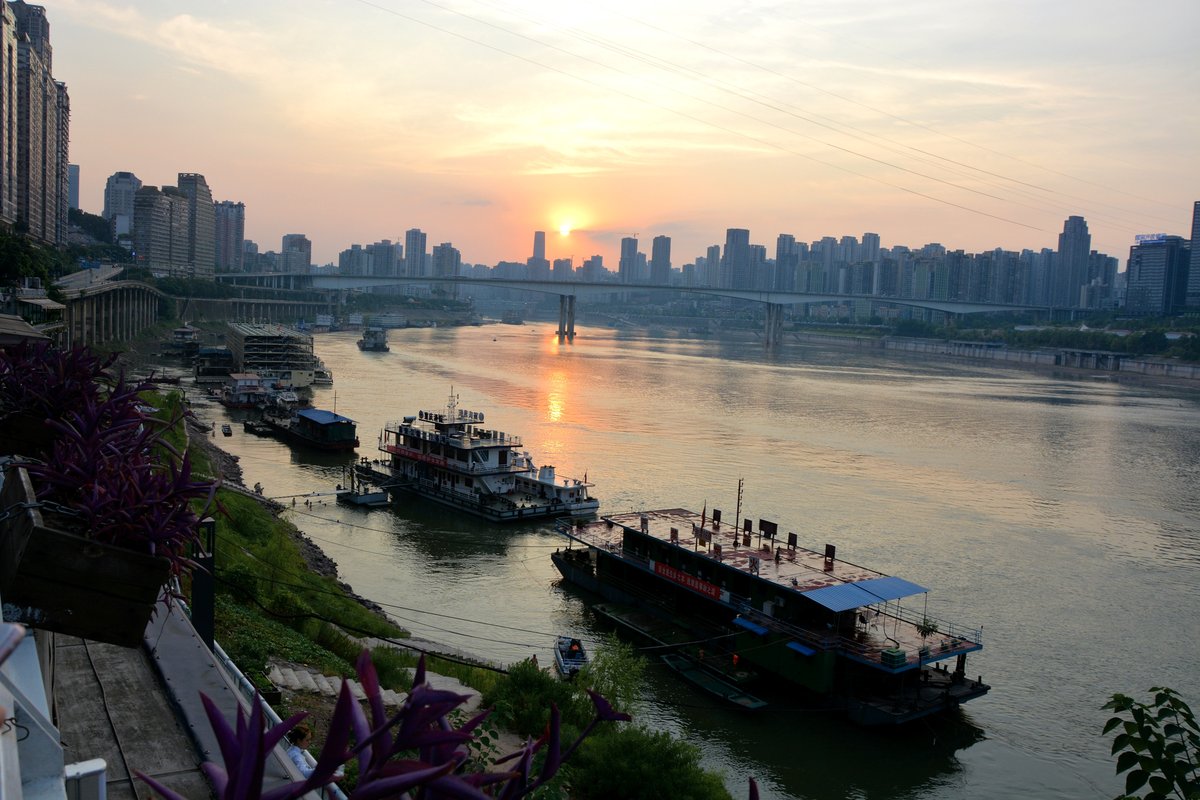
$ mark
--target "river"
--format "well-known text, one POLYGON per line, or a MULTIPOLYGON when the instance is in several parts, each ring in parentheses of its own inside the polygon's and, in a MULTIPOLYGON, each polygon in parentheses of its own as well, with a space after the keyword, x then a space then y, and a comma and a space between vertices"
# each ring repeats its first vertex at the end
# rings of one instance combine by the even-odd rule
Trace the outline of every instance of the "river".
MULTIPOLYGON (((363 455, 375 457, 376 436, 386 421, 444 406, 452 388, 465 409, 485 412, 488 426, 519 435, 538 464, 554 464, 560 476, 589 477, 605 511, 674 507, 720 509, 732 520, 743 478, 742 517, 773 519, 813 550, 832 542, 841 558, 929 586, 929 614, 983 629, 984 650, 970 656, 967 670, 993 686, 951 725, 918 724, 901 734, 857 730, 827 712, 775 704, 752 718, 719 707, 659 669, 652 669, 638 719, 681 735, 701 747, 706 765, 722 772, 735 798, 746 797, 746 776, 755 776, 765 798, 1090 798, 1119 794, 1100 707, 1114 691, 1143 697, 1150 686, 1174 686, 1200 711, 1200 466, 1200 393, 974 363, 894 358, 790 342, 770 355, 754 342, 670 339, 600 328, 582 328, 574 343, 558 343, 549 324, 392 331, 390 353, 361 353, 351 332, 316 335, 316 350, 335 374, 336 385, 315 390, 314 404, 357 420, 363 455)), ((383 510, 345 509, 324 498, 286 513, 332 557, 354 590, 379 602, 413 634, 506 664, 536 654, 547 664, 554 634, 571 631, 595 640, 602 630, 577 593, 561 586, 548 554, 562 544, 550 523, 501 528, 418 501, 383 510)), ((247 485, 261 482, 270 497, 334 488, 347 459, 302 452, 236 428, 218 443, 240 457, 247 485)), ((217 422, 244 418, 215 405, 196 410, 217 422)))

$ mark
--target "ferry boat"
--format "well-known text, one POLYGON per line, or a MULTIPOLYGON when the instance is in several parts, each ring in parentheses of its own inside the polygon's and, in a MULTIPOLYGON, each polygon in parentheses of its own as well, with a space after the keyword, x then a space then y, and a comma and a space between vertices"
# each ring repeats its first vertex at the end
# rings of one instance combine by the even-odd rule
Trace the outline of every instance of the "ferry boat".
POLYGON ((596 513, 600 502, 588 494, 592 485, 585 480, 558 477, 553 466, 536 466, 528 452, 521 451, 521 438, 484 426, 485 414, 458 408, 458 396, 452 393, 445 408, 438 411, 422 411, 401 421, 387 423, 380 436, 379 448, 387 457, 375 463, 357 466, 363 477, 394 492, 407 491, 499 523, 562 516, 584 516, 596 513))
POLYGON ((279 415, 265 412, 261 421, 271 428, 275 434, 290 441, 319 449, 333 451, 349 451, 359 446, 359 440, 356 434, 356 425, 353 420, 327 410, 308 408, 296 410, 292 415, 279 415))
POLYGON ((935 619, 902 603, 903 599, 928 593, 926 588, 837 558, 832 544, 820 552, 799 547, 795 533, 780 537, 776 523, 759 519, 757 532, 747 518, 740 527, 722 523, 719 509, 711 515, 678 508, 611 515, 585 524, 559 522, 558 530, 570 543, 551 557, 564 579, 605 598, 605 614, 619 623, 626 615, 632 628, 652 637, 655 626, 644 619, 659 619, 663 628, 682 632, 679 638, 702 642, 705 664, 725 661, 732 670, 757 674, 756 689, 795 696, 845 711, 853 722, 866 725, 898 725, 951 709, 987 693, 991 687, 966 672, 967 654, 982 649, 982 631, 935 619))
POLYGON ((326 386, 333 385, 333 375, 331 370, 320 360, 316 360, 313 366, 311 384, 315 386, 326 386))
POLYGON ((357 345, 361 351, 388 352, 390 348, 387 341, 387 329, 380 327, 369 327, 364 329, 362 337, 357 341, 357 345))

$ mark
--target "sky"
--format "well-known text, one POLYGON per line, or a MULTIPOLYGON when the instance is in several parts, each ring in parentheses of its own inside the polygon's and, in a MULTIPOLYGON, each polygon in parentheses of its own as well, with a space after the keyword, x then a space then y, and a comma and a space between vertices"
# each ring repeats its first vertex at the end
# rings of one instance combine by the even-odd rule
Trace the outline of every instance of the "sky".
POLYGON ((672 264, 679 268, 725 240, 726 228, 746 228, 773 258, 778 233, 804 241, 877 232, 885 246, 936 243, 969 251, 1054 247, 1067 215, 1087 218, 1094 248, 1125 260, 1136 233, 1190 234, 1192 205, 1200 196, 1200 3, 1195 0, 1090 0, 726 1, 430 0, 47 0, 55 78, 67 84, 71 101, 70 161, 80 165, 82 210, 101 214, 105 179, 115 171, 131 171, 149 185, 175 185, 178 172, 202 172, 217 199, 246 203, 246 235, 264 250, 278 250, 284 233, 306 233, 316 263, 335 262, 341 249, 424 230, 430 244, 453 242, 466 264, 524 260, 532 254, 534 231, 546 230, 548 258, 602 256, 615 271, 621 237, 635 235, 647 254, 656 235, 672 237, 672 264))

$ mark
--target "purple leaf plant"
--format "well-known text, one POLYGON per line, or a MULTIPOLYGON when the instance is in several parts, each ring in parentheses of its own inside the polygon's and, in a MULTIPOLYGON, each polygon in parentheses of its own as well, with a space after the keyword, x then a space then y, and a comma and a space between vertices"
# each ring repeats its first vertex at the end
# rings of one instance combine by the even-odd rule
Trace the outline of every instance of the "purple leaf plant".
MULTIPOLYGON (((355 667, 366 698, 364 710, 344 681, 314 772, 306 779, 263 790, 265 761, 284 736, 307 715, 302 712, 266 730, 257 696, 248 717, 239 709, 235 728, 231 727, 207 697, 203 697, 208 717, 220 743, 224 767, 209 762, 203 765, 219 800, 291 800, 335 781, 338 768, 350 760, 358 760, 358 781, 349 800, 382 800, 386 798, 456 798, 460 800, 512 800, 525 797, 552 780, 564 763, 601 722, 630 721, 629 715, 615 711, 603 696, 590 692, 597 713, 575 740, 564 748, 560 740, 560 716, 554 705, 546 732, 538 740, 529 740, 522 749, 496 763, 515 762, 505 771, 474 771, 468 766, 469 744, 490 710, 481 712, 456 729, 447 716, 467 700, 467 696, 433 688, 427 681, 423 655, 415 671, 412 690, 400 709, 390 717, 385 710, 377 675, 368 652, 364 650, 355 667), (538 774, 533 774, 534 755, 546 751, 538 774)), ((167 800, 184 800, 176 793, 139 771, 138 776, 167 800)))
POLYGON ((194 566, 187 553, 197 539, 199 521, 215 504, 216 483, 192 479, 190 459, 170 445, 163 437, 180 419, 161 420, 145 412, 139 394, 155 387, 151 381, 129 382, 111 369, 116 356, 99 357, 85 347, 62 350, 46 344, 22 344, 0 354, 0 416, 21 415, 40 422, 52 436, 44 461, 24 459, 17 462, 28 470, 44 513, 55 508, 67 516, 55 518, 56 525, 89 539, 169 559, 175 576, 194 566), (197 511, 193 501, 204 500, 197 511))

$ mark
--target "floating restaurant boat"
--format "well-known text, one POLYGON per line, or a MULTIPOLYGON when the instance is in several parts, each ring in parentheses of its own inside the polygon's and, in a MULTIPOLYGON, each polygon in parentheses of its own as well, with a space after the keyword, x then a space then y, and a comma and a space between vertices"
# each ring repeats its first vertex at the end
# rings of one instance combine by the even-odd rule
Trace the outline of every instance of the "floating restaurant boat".
POLYGON ((360 476, 393 492, 408 491, 498 523, 561 516, 582 516, 596 513, 600 502, 589 495, 590 484, 585 480, 557 477, 553 466, 536 467, 528 452, 522 452, 520 438, 484 426, 484 414, 457 408, 458 396, 451 393, 446 407, 438 411, 422 411, 399 422, 389 422, 381 433, 379 449, 388 457, 380 462, 358 465, 360 476))
MULTIPOLYGON (((571 544, 551 557, 565 579, 605 598, 607 616, 621 622, 620 608, 632 615, 662 619, 665 627, 686 629, 704 643, 706 655, 757 674, 756 688, 794 695, 798 687, 809 698, 846 711, 852 720, 863 725, 896 725, 955 708, 988 692, 991 687, 966 675, 966 654, 982 649, 982 630, 964 628, 903 607, 900 600, 929 591, 914 583, 837 559, 834 546, 827 544, 824 553, 798 547, 795 533, 780 538, 776 523, 759 519, 757 532, 747 518, 740 527, 722 524, 720 511, 696 513, 682 508, 611 515, 585 524, 560 522, 558 530, 571 544)), ((639 621, 630 624, 644 633, 654 628, 639 621)))
POLYGON ((582 668, 588 664, 588 656, 580 640, 569 636, 559 636, 556 641, 554 653, 557 668, 561 677, 568 679, 574 678, 582 668))
POLYGON ((337 451, 351 451, 359 445, 355 421, 330 411, 318 409, 301 409, 288 416, 279 416, 268 413, 263 415, 262 422, 270 427, 276 435, 296 443, 324 450, 337 451))
POLYGON ((387 329, 380 327, 369 327, 364 329, 362 337, 357 342, 358 348, 363 351, 382 352, 388 352, 390 348, 387 341, 387 329))

